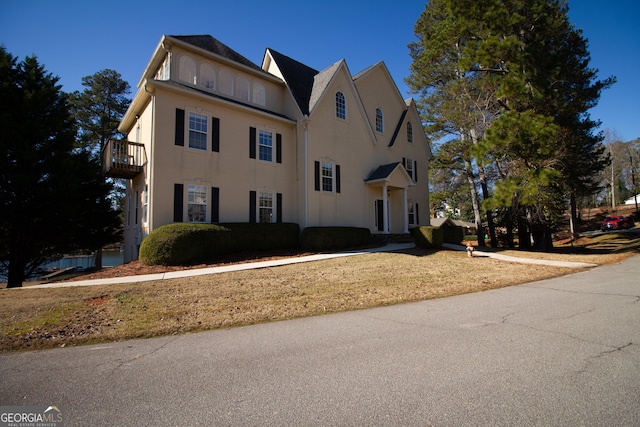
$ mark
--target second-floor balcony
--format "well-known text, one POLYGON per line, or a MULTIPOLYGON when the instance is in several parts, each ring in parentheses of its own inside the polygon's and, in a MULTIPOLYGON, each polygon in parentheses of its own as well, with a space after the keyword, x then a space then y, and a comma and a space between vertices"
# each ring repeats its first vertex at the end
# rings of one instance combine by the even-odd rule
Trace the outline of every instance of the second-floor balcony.
POLYGON ((141 173, 147 160, 144 145, 140 143, 130 142, 126 140, 109 140, 105 146, 102 155, 103 172, 109 177, 118 178, 131 179, 141 173))

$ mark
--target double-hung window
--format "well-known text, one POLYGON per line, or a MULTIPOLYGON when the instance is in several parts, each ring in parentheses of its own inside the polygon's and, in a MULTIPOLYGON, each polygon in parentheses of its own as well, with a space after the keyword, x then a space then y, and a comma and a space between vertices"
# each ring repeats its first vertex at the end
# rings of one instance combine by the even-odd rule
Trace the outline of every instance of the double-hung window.
POLYGON ((327 192, 334 192, 334 164, 327 162, 322 162, 321 175, 322 191, 327 192))
POLYGON ((264 161, 271 162, 273 161, 273 142, 272 133, 267 131, 261 130, 259 132, 259 159, 264 161))
POLYGON ((269 223, 273 222, 274 214, 273 193, 265 192, 259 192, 259 223, 269 223))
POLYGON ((148 189, 148 185, 145 185, 145 190, 144 188, 142 199, 143 197, 143 202, 142 221, 144 223, 148 223, 148 202, 149 198, 148 189))
POLYGON ((405 161, 405 168, 409 176, 413 179, 414 179, 414 163, 412 159, 408 158, 405 161))
POLYGON ((187 222, 204 223, 206 222, 207 206, 207 187, 198 185, 189 185, 188 188, 187 211, 187 222))
POLYGON ((415 203, 409 201, 408 206, 408 224, 411 225, 415 225, 417 224, 416 217, 416 207, 415 203))
POLYGON ((188 135, 189 143, 189 147, 194 149, 207 150, 208 130, 208 117, 191 111, 189 114, 189 137, 188 135))

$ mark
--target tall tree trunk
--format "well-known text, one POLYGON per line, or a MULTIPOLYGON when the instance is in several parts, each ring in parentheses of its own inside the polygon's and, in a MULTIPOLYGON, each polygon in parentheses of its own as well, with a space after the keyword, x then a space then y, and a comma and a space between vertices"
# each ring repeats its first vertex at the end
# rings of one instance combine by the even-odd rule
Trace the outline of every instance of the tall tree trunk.
POLYGON ((507 208, 507 213, 504 218, 504 222, 506 230, 506 234, 505 239, 506 243, 509 248, 515 248, 514 235, 514 222, 513 217, 514 213, 512 207, 507 208))
MULTIPOLYGON (((496 234, 495 229, 495 225, 493 219, 493 214, 490 210, 486 210, 485 213, 487 219, 487 223, 489 231, 489 235, 492 247, 497 247, 498 243, 496 234)), ((478 176, 482 193, 483 200, 489 199, 489 192, 484 167, 478 163, 478 176)), ((478 145, 478 140, 477 133, 474 128, 470 132, 471 142, 472 140, 473 145, 478 145)))
POLYGON ((517 217, 518 226, 518 230, 519 248, 522 249, 531 249, 531 239, 528 227, 528 222, 523 216, 524 212, 520 212, 517 217))
POLYGON ((578 217, 577 212, 577 204, 576 200, 575 193, 571 192, 570 195, 570 226, 571 238, 572 242, 578 238, 579 236, 575 228, 576 226, 578 217))
POLYGON ((18 226, 17 228, 12 228, 10 232, 9 243, 9 265, 7 279, 7 288, 14 288, 21 287, 25 279, 25 272, 26 264, 23 259, 21 248, 21 235, 22 233, 18 226))
POLYGON ((484 232, 482 224, 482 220, 476 188, 473 170, 471 163, 468 159, 464 159, 465 173, 469 187, 471 197, 475 220, 476 225, 478 242, 478 246, 485 247, 484 232))
POLYGON ((94 268, 97 270, 102 269, 103 257, 103 249, 101 246, 96 252, 94 263, 94 268))

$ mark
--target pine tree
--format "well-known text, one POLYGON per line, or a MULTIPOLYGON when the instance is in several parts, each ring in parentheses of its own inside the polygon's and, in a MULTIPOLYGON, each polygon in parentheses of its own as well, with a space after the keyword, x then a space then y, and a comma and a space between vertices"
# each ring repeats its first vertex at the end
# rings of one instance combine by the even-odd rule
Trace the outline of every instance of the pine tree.
POLYGON ((569 200, 575 213, 575 197, 593 191, 598 187, 592 176, 606 165, 607 159, 603 155, 602 136, 594 133, 599 123, 588 118, 588 110, 596 104, 602 91, 614 83, 615 79, 595 80, 598 71, 589 67, 589 57, 586 39, 569 23, 567 2, 556 0, 490 0, 479 2, 468 0, 431 0, 416 25, 417 42, 410 45, 413 62, 409 85, 424 98, 422 105, 431 109, 424 117, 434 118, 427 130, 456 131, 462 140, 469 139, 468 150, 459 152, 462 158, 475 162, 470 171, 481 177, 485 166, 493 164, 501 179, 493 183, 494 195, 487 197, 487 175, 481 180, 486 212, 498 209, 511 211, 521 233, 521 244, 527 244, 529 238, 524 232, 531 233, 538 248, 550 247, 551 232, 561 217, 569 200))
POLYGON ((3 128, 0 138, 0 194, 2 205, 0 212, 0 268, 8 277, 8 287, 18 287, 44 262, 75 250, 91 250, 118 239, 119 227, 118 213, 112 209, 107 199, 111 187, 102 180, 100 164, 89 153, 75 149, 76 126, 69 109, 68 98, 57 83, 59 79, 47 72, 34 56, 19 63, 4 47, 0 47, 0 124, 3 128))

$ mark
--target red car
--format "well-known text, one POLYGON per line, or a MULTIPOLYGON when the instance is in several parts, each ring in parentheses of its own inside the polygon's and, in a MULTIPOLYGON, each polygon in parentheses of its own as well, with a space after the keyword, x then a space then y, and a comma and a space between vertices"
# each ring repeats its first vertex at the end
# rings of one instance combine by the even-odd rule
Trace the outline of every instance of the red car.
POLYGON ((612 230, 617 229, 630 228, 634 226, 632 219, 624 216, 607 216, 601 225, 601 231, 612 230))

